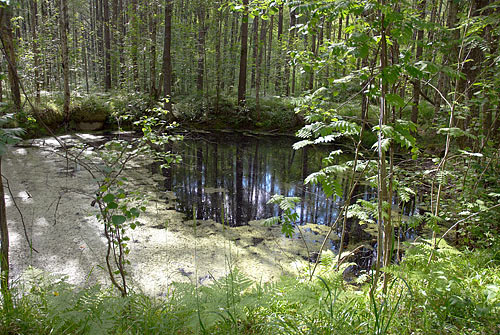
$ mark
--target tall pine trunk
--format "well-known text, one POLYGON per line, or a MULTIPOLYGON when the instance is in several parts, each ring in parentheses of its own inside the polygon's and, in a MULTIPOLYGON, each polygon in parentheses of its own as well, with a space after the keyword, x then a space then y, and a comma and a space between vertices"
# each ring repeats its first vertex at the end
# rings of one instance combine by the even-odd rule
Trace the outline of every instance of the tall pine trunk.
POLYGON ((104 58, 105 66, 105 78, 104 83, 105 91, 109 91, 111 88, 111 48, 110 25, 109 4, 108 0, 103 0, 103 19, 104 33, 104 48, 105 60, 104 58))
POLYGON ((239 74, 238 93, 238 105, 241 107, 245 105, 246 95, 247 68, 248 44, 248 0, 243 0, 244 13, 243 14, 241 26, 241 41, 240 64, 239 74))
POLYGON ((67 40, 68 18, 68 13, 67 0, 59 0, 60 7, 59 10, 59 19, 60 41, 61 45, 62 67, 62 71, 64 83, 63 89, 64 93, 63 112, 64 118, 66 125, 69 123, 70 117, 70 89, 69 82, 70 78, 69 65, 68 38, 67 40))
POLYGON ((171 38, 172 20, 173 0, 166 0, 165 7, 165 23, 164 40, 163 63, 163 96, 167 99, 164 106, 167 111, 172 112, 172 103, 171 99, 172 91, 172 72, 171 49, 171 38))
POLYGON ((0 8, 0 34, 2 45, 4 49, 8 70, 8 76, 12 98, 16 111, 21 111, 21 101, 19 79, 17 71, 17 65, 14 46, 12 26, 11 27, 12 11, 11 6, 5 6, 0 8))

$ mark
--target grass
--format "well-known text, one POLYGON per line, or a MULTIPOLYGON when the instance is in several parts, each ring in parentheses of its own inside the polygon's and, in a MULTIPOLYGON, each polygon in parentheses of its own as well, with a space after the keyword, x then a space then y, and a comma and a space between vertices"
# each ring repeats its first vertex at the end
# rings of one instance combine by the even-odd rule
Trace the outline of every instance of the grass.
POLYGON ((97 287, 76 288, 36 271, 27 286, 15 288, 15 311, 0 314, 0 334, 270 334, 497 334, 500 330, 500 259, 492 250, 460 251, 446 245, 439 249, 432 264, 427 266, 429 246, 424 243, 414 245, 409 249, 403 262, 386 270, 392 278, 388 293, 384 295, 379 288, 371 294, 369 282, 361 283, 367 277, 360 277, 357 283, 345 283, 340 272, 333 271, 333 265, 325 261, 318 276, 311 282, 301 276, 281 278, 278 282, 259 284, 244 278, 235 268, 227 276, 197 290, 190 284, 174 284, 166 296, 161 298, 150 297, 136 292, 123 299, 109 289, 97 287))

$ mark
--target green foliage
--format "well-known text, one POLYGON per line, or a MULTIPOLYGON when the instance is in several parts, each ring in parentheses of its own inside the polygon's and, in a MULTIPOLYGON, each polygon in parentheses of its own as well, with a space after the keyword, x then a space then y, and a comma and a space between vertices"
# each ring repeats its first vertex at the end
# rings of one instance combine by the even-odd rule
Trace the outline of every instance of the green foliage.
POLYGON ((110 98, 107 96, 101 97, 94 95, 90 95, 82 98, 73 99, 72 104, 70 108, 71 119, 76 122, 103 122, 107 120, 111 115, 112 111, 111 105, 108 100, 110 98))
POLYGON ((8 128, 4 127, 7 126, 13 121, 14 117, 12 114, 0 115, 0 156, 4 155, 7 150, 7 145, 16 143, 21 140, 20 136, 24 134, 24 130, 21 128, 8 128))
POLYGON ((271 199, 266 204, 277 204, 283 212, 280 217, 273 217, 266 219, 263 223, 264 225, 269 226, 281 223, 281 231, 286 237, 291 238, 295 230, 294 225, 299 219, 298 214, 294 212, 296 205, 302 199, 295 197, 287 197, 280 195, 273 195, 271 199))
POLYGON ((197 334, 332 334, 440 334, 443 330, 448 334, 497 334, 500 311, 500 259, 490 251, 461 252, 442 242, 436 251, 432 267, 427 264, 432 247, 425 241, 409 245, 402 263, 385 269, 393 278, 386 295, 380 289, 370 290, 370 285, 345 284, 341 273, 349 269, 350 264, 343 264, 339 272, 333 270, 335 256, 326 254, 320 265, 319 276, 310 281, 304 278, 284 277, 275 282, 260 284, 249 280, 236 270, 206 286, 196 287, 192 284, 176 284, 162 299, 133 293, 128 297, 122 299, 109 290, 96 287, 78 289, 39 273, 22 294, 14 294, 14 315, 0 314, 0 330, 4 333, 35 334, 197 334))

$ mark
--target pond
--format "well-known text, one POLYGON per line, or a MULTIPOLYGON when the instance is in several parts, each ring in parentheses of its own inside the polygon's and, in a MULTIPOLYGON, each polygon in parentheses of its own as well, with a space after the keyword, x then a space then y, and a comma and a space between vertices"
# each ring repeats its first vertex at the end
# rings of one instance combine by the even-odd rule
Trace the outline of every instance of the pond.
MULTIPOLYGON (((335 196, 327 197, 319 185, 304 185, 303 181, 311 173, 321 169, 323 158, 336 148, 332 146, 324 146, 306 147, 299 150, 293 150, 292 145, 298 140, 294 137, 280 136, 256 136, 233 133, 224 133, 198 134, 194 133, 188 136, 171 149, 182 156, 182 162, 163 172, 165 179, 163 186, 165 190, 174 191, 177 198, 177 209, 192 218, 195 207, 197 219, 207 220, 211 219, 221 223, 224 214, 224 221, 231 226, 240 226, 252 221, 280 215, 280 209, 276 204, 267 204, 273 194, 277 194, 302 199, 296 209, 299 219, 298 224, 311 224, 329 225, 334 222, 343 203, 343 199, 335 196)), ((354 198, 371 199, 374 195, 374 189, 366 185, 362 185, 355 190, 354 198)), ((349 155, 339 156, 339 161, 350 159, 349 155)), ((158 165, 154 165, 153 172, 159 173, 158 165)))

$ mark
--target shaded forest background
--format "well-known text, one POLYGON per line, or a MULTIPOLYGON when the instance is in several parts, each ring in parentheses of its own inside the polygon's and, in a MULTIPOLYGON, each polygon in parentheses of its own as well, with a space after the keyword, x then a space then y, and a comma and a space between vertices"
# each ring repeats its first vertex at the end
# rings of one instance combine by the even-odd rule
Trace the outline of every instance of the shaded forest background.
MULTIPOLYGON (((76 97, 93 92, 137 92, 155 99, 170 97, 170 103, 177 103, 195 118, 201 110, 215 114, 224 108, 247 105, 258 113, 252 118, 259 119, 261 99, 268 97, 303 97, 325 87, 330 100, 337 101, 367 99, 356 106, 359 119, 381 93, 373 80, 380 70, 380 31, 377 27, 380 21, 377 1, 196 1, 172 0, 165 1, 115 0, 66 1, 33 0, 11 2, 10 6, 2 8, 2 40, 7 53, 2 65, 5 74, 12 64, 12 80, 2 77, 4 86, 18 76, 22 79, 27 94, 39 102, 56 91, 63 97, 65 114, 69 113, 69 91, 76 97)), ((385 14, 389 40, 386 77, 391 81, 390 104, 397 107, 406 118, 416 123, 432 120, 446 124, 450 101, 459 103, 453 123, 462 130, 489 137, 498 131, 498 70, 499 60, 498 1, 418 0, 384 4, 392 9, 385 14)), ((16 83, 11 84, 14 104, 22 103, 16 83)))

